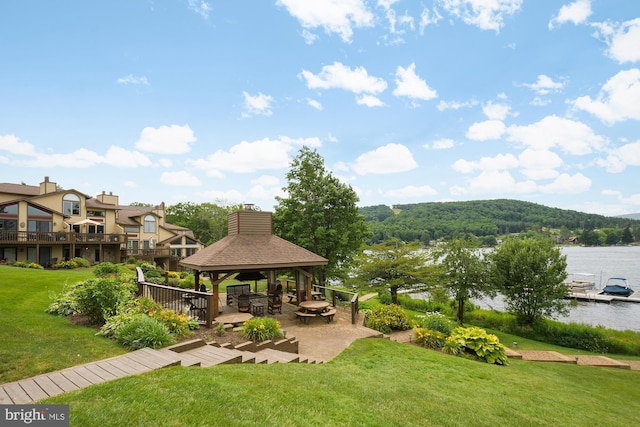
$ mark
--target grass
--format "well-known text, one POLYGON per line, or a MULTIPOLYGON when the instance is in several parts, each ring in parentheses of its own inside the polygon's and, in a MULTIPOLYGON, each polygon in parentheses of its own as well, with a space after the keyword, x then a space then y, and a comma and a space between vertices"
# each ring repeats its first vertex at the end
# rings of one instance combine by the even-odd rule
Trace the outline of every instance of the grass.
POLYGON ((55 270, 39 270, 0 266, 0 360, 0 384, 124 353, 127 351, 113 341, 95 335, 95 329, 74 325, 65 318, 48 314, 44 312, 51 301, 50 294, 60 292, 65 283, 73 283, 94 277, 91 269, 55 270))
MULTIPOLYGON (((362 338, 330 362, 323 365, 287 364, 261 365, 224 365, 211 368, 170 368, 108 382, 51 398, 43 402, 70 404, 71 426, 180 426, 184 425, 269 426, 319 425, 414 426, 524 425, 531 426, 634 425, 640 406, 640 372, 566 364, 513 361, 506 367, 485 364, 386 340, 362 338), (624 404, 609 404, 619 398, 624 404)), ((90 269, 55 271, 30 270, 0 266, 0 351, 1 383, 116 355, 126 352, 112 341, 95 336, 95 330, 74 325, 63 318, 45 314, 50 292, 59 292, 64 284, 93 277, 90 269)), ((560 348, 504 334, 499 337, 508 345, 517 340, 519 348, 554 349, 560 348)))
POLYGON ((634 425, 640 406, 640 372, 572 365, 515 361, 504 367, 467 360, 416 347, 378 339, 360 339, 332 361, 324 365, 285 364, 265 365, 223 365, 211 368, 171 368, 106 383, 46 400, 46 403, 65 403, 70 405, 71 425, 94 426, 117 426, 121 425, 154 426, 220 425, 231 426, 261 425, 266 426, 348 426, 355 425, 378 426, 482 426, 486 425, 567 426, 601 425, 614 426, 634 425), (624 404, 611 404, 615 398, 621 398, 624 404))

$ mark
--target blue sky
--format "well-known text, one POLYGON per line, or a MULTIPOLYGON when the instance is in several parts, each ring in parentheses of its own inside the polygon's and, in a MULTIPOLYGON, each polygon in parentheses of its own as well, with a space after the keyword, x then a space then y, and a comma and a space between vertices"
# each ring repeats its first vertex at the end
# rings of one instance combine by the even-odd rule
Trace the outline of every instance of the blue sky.
POLYGON ((65 188, 73 188, 93 196, 105 191, 119 195, 121 204, 136 202, 175 204, 181 202, 252 203, 271 211, 285 184, 289 162, 304 144, 318 150, 329 170, 357 191, 361 206, 442 201, 512 198, 560 208, 610 215, 640 212, 640 48, 640 0, 433 0, 411 1, 318 0, 236 1, 197 0, 85 1, 8 0, 0 3, 0 181, 38 185, 46 176, 65 188))

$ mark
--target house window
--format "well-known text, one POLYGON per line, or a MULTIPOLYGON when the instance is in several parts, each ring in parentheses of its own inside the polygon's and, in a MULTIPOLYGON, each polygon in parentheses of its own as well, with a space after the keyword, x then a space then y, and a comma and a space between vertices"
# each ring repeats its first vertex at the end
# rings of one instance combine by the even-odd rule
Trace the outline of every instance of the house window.
POLYGON ((144 217, 144 232, 147 233, 155 233, 156 231, 156 220, 154 216, 152 215, 148 215, 144 217))
POLYGON ((80 215, 80 198, 76 194, 68 193, 63 196, 63 215, 80 215))
POLYGON ((87 211, 87 217, 99 217, 103 218, 106 216, 105 211, 87 211))
POLYGON ((124 229, 125 233, 136 233, 136 234, 140 232, 140 227, 138 226, 125 226, 124 229))

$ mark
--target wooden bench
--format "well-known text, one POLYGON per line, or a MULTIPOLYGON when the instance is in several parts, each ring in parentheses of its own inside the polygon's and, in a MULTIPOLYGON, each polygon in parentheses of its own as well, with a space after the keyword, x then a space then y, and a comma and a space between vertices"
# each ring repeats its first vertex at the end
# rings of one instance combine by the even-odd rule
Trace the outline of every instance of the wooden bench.
POLYGON ((333 319, 336 313, 336 309, 335 308, 331 308, 324 312, 320 313, 321 316, 327 319, 327 323, 328 323, 334 320, 333 319))
POLYGON ((312 318, 317 316, 317 315, 313 313, 309 313, 300 311, 295 311, 296 317, 304 323, 307 323, 309 318, 312 318))

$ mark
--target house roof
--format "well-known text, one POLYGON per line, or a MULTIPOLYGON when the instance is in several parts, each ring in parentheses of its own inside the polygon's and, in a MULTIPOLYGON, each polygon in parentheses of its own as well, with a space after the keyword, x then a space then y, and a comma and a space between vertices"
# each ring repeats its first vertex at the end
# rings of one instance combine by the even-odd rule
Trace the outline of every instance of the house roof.
POLYGON ((324 265, 328 263, 327 259, 274 235, 268 234, 232 234, 182 260, 180 264, 186 267, 201 271, 214 271, 223 272, 254 269, 259 270, 288 269, 288 268, 324 265))

